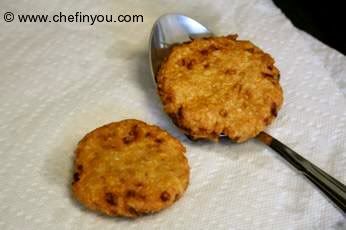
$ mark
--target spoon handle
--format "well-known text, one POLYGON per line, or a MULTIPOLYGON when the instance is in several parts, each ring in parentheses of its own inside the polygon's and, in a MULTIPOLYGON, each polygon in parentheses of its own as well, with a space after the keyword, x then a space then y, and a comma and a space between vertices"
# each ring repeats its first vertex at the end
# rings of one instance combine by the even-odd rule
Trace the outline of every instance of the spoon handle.
POLYGON ((328 197, 334 202, 336 206, 340 208, 345 215, 346 209, 346 186, 331 176, 315 165, 310 162, 288 147, 276 139, 266 133, 262 132, 257 136, 259 140, 270 147, 278 153, 286 160, 306 177, 314 184, 328 197))

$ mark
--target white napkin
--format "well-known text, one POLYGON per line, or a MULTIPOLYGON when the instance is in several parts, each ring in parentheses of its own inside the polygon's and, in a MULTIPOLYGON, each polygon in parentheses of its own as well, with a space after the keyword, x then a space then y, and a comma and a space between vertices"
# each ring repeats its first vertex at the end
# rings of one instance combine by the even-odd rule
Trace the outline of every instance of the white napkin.
POLYGON ((344 183, 346 182, 346 108, 345 97, 342 92, 346 92, 346 57, 296 29, 270 0, 174 1, 79 1, 57 0, 15 1, 5 0, 0 3, 1 18, 6 11, 11 11, 15 14, 41 13, 53 15, 61 11, 66 14, 77 12, 107 14, 143 14, 144 23, 97 23, 91 26, 86 23, 7 23, 0 19, 0 67, 1 71, 0 94, 0 229, 269 229, 346 229, 346 221, 340 212, 310 183, 297 173, 273 151, 255 140, 242 144, 197 142, 193 143, 186 139, 173 125, 163 111, 149 72, 147 52, 148 39, 152 24, 160 15, 170 12, 180 12, 196 19, 205 24, 217 34, 237 33, 241 39, 249 39, 273 56, 281 73, 281 82, 285 95, 285 103, 277 119, 267 131, 344 183), (70 196, 70 182, 74 148, 84 134, 101 125, 126 118, 135 118, 159 125, 183 141, 191 168, 191 181, 185 196, 170 208, 160 213, 132 220, 117 218, 110 218, 90 212, 78 205, 70 196))

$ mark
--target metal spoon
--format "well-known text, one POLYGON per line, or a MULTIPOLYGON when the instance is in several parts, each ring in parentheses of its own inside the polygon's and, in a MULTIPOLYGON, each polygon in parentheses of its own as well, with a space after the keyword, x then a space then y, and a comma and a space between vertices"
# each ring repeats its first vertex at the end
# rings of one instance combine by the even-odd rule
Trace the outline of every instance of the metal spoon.
MULTIPOLYGON (((207 28, 196 21, 186 16, 178 14, 167 14, 162 16, 155 22, 151 32, 149 48, 149 57, 152 75, 156 84, 155 74, 156 76, 160 64, 169 52, 172 45, 188 41, 194 38, 214 36, 207 28)), ((274 150, 278 153, 293 166, 313 183, 328 197, 334 202, 336 206, 340 208, 345 215, 346 209, 346 186, 316 166, 282 143, 265 132, 261 132, 256 138, 274 150)))

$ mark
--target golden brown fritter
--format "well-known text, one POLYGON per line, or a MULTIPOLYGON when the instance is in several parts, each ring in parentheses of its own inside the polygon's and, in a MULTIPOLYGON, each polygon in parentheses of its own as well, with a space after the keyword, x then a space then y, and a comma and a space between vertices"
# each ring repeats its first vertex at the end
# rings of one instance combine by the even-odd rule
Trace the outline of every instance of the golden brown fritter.
POLYGON ((158 90, 165 110, 173 120, 186 134, 194 139, 208 139, 217 140, 220 134, 224 134, 236 142, 242 142, 255 136, 269 125, 276 116, 283 102, 283 93, 279 83, 279 71, 274 65, 274 60, 270 55, 265 53, 249 41, 236 40, 236 34, 223 37, 216 37, 196 39, 189 42, 174 46, 171 52, 162 64, 157 76, 158 90))
POLYGON ((189 167, 185 154, 185 148, 178 140, 156 126, 152 126, 137 120, 125 120, 106 125, 96 129, 88 134, 80 141, 76 150, 75 169, 72 186, 74 196, 82 203, 89 208, 113 216, 135 217, 144 214, 156 212, 171 205, 182 196, 188 185, 189 177, 189 167))

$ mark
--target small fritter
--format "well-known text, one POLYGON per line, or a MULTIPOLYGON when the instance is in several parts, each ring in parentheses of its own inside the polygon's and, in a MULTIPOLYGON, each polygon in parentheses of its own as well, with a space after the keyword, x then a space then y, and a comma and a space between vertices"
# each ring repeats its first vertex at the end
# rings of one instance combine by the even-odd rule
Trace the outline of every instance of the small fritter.
POLYGON ((173 120, 175 124, 183 130, 185 134, 193 139, 205 139, 218 140, 219 135, 224 134, 236 142, 243 142, 255 136, 269 125, 276 116, 283 102, 283 93, 279 83, 279 71, 274 65, 273 58, 250 42, 238 40, 236 34, 223 37, 202 38, 174 46, 171 52, 161 66, 157 77, 158 91, 164 106, 164 109, 173 120))
POLYGON ((72 186, 74 196, 82 203, 89 208, 113 216, 136 217, 143 214, 153 213, 170 206, 181 197, 188 185, 189 179, 189 169, 188 162, 185 156, 185 148, 178 140, 156 126, 152 126, 137 120, 124 120, 100 127, 89 133, 80 141, 76 150, 75 167, 72 186))

